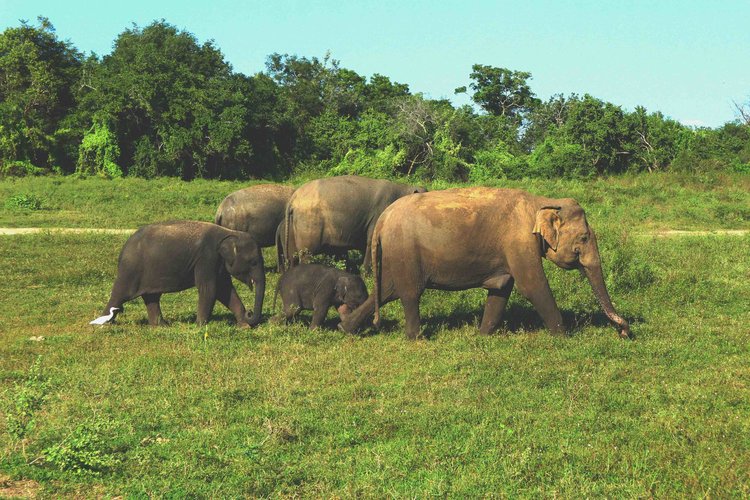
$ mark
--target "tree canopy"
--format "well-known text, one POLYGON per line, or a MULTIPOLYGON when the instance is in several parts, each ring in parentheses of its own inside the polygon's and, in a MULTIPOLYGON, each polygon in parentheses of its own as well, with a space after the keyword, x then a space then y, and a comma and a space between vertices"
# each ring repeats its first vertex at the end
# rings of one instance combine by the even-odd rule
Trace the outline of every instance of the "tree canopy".
POLYGON ((555 95, 543 101, 531 89, 532 73, 483 64, 472 64, 467 83, 455 91, 469 93, 473 105, 456 106, 446 99, 430 99, 381 74, 360 75, 326 53, 322 58, 275 53, 268 56, 265 70, 250 76, 235 72, 212 41, 200 43, 195 36, 162 20, 125 30, 116 37, 111 53, 103 56, 81 54, 70 42, 59 40, 50 21, 40 16, 35 26, 25 22, 0 34, 0 173, 7 175, 53 171, 88 175, 199 178, 281 178, 313 171, 317 175, 351 173, 384 177, 412 176, 422 178, 480 182, 491 179, 542 176, 584 177, 625 172, 676 170, 693 171, 720 170, 750 171, 750 124, 743 113, 749 106, 738 105, 739 119, 716 129, 686 127, 662 114, 637 107, 632 111, 589 95, 555 95))

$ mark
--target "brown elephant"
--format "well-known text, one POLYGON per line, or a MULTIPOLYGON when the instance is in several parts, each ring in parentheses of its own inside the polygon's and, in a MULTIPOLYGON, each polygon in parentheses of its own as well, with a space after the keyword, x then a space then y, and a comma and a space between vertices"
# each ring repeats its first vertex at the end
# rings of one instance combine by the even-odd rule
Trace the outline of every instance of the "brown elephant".
POLYGON ((294 255, 302 251, 306 251, 313 255, 321 253, 340 254, 350 249, 356 249, 364 252, 364 265, 367 270, 370 266, 370 255, 369 246, 373 230, 380 214, 393 202, 407 195, 426 192, 426 188, 350 175, 315 180, 307 183, 296 190, 287 204, 285 221, 286 225, 283 251, 288 267, 295 263, 294 255))
POLYGON ((419 301, 424 289, 457 290, 485 288, 488 294, 480 329, 480 334, 488 334, 498 328, 513 285, 532 303, 552 334, 565 333, 562 317, 551 291, 542 266, 542 256, 564 269, 579 269, 586 275, 604 312, 623 337, 629 337, 629 325, 614 309, 605 286, 596 238, 580 205, 574 199, 554 199, 536 196, 520 190, 483 188, 452 189, 421 194, 399 200, 385 210, 376 225, 371 244, 375 286, 368 300, 342 322, 341 328, 349 332, 354 331, 375 312, 375 324, 379 324, 379 306, 399 298, 405 314, 407 336, 412 339, 418 336, 420 326, 419 301))
MULTIPOLYGON (((285 208, 294 191, 293 187, 277 184, 258 184, 231 193, 220 203, 215 216, 215 223, 229 229, 246 232, 250 234, 260 247, 269 247, 277 244, 277 239, 283 232, 278 229, 284 220, 285 208)), ((277 254, 279 271, 281 268, 283 258, 282 254, 277 254)), ((278 251, 283 247, 277 245, 278 251)))

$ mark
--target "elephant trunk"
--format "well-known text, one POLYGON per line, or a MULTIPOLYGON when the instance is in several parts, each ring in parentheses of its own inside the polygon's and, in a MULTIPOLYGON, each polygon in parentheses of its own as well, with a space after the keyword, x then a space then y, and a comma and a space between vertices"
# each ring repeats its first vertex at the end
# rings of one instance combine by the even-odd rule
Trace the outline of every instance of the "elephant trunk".
POLYGON ((586 275, 596 298, 607 317, 619 329, 620 337, 625 338, 630 337, 630 327, 625 319, 616 312, 611 300, 607 291, 607 286, 604 282, 604 275, 602 272, 602 265, 599 256, 599 250, 596 244, 596 240, 592 233, 592 256, 588 259, 581 259, 581 268, 586 275))
MULTIPOLYGON (((249 325, 254 326, 260 323, 265 292, 265 275, 261 264, 260 271, 255 273, 252 280, 255 282, 255 295, 254 306, 252 314, 247 320, 249 325)), ((252 287, 250 282, 247 284, 252 287)))

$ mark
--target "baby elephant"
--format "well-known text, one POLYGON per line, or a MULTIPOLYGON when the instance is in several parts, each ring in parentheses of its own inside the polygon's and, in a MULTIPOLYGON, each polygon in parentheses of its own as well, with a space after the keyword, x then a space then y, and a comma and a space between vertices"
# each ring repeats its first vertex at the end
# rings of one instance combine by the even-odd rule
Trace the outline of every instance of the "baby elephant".
POLYGON ((182 291, 194 286, 198 288, 198 303, 197 322, 202 325, 207 322, 217 299, 234 314, 239 326, 246 327, 260 322, 265 286, 264 263, 260 249, 250 234, 232 230, 210 223, 190 221, 176 221, 148 225, 140 228, 126 241, 119 256, 117 276, 103 316, 94 320, 91 324, 103 324, 112 320, 123 310, 123 303, 141 296, 147 307, 149 323, 153 326, 163 323, 160 307, 160 298, 163 293, 182 291), (254 313, 249 317, 232 283, 232 276, 252 287, 253 282, 256 289, 254 313))
POLYGON ((292 320, 299 310, 313 310, 313 317, 309 328, 314 329, 321 326, 331 305, 336 306, 341 319, 368 299, 368 294, 365 284, 360 277, 341 270, 318 264, 301 264, 286 271, 279 280, 274 298, 274 308, 277 294, 281 293, 283 305, 282 311, 286 321, 292 320))

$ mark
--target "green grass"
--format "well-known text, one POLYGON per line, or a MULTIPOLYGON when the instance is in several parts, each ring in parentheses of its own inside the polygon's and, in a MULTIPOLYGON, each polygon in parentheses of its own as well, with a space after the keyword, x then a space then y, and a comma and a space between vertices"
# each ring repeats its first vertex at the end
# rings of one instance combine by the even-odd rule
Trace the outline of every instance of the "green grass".
MULTIPOLYGON (((502 332, 489 338, 476 335, 485 294, 480 291, 427 293, 421 304, 426 341, 405 341, 400 303, 384 307, 384 330, 351 337, 336 331, 333 313, 327 329, 309 332, 302 323, 285 327, 268 322, 251 331, 233 328, 231 315, 218 305, 207 328, 195 327, 196 291, 163 296, 163 311, 172 326, 151 329, 141 301, 129 303, 118 324, 98 329, 88 325, 107 301, 124 235, 37 235, 0 237, 0 412, 0 479, 38 481, 42 495, 225 496, 470 496, 747 497, 750 493, 750 329, 749 236, 657 238, 628 237, 649 228, 747 228, 747 220, 721 219, 717 206, 748 210, 747 193, 725 178, 709 188, 680 179, 641 177, 582 183, 533 183, 530 188, 539 192, 559 185, 581 200, 598 232, 608 284, 618 311, 632 322, 636 341, 621 341, 604 319, 583 277, 546 265, 553 291, 574 334, 571 338, 551 338, 528 302, 513 293, 502 332), (20 439, 7 420, 39 399, 39 408, 30 410, 29 427, 20 439), (664 191, 665 212, 641 205, 664 191), (621 214, 641 223, 626 228, 604 215, 621 214)), ((138 195, 147 198, 161 216, 172 202, 176 213, 213 214, 209 203, 190 208, 195 200, 236 186, 223 183, 176 184, 188 201, 177 202, 166 181, 138 184, 64 180, 90 208, 101 202, 102 213, 75 219, 83 226, 131 227, 150 220, 147 212, 131 213, 138 195), (89 187, 115 186, 109 206, 89 187), (127 224, 110 224, 107 219, 121 209, 127 224)), ((73 206, 61 193, 45 195, 49 225, 76 225, 62 208, 73 206)), ((44 181, 1 182, 0 193, 44 195, 44 181)), ((270 273, 265 315, 270 316, 275 273, 270 273)), ((238 284, 243 301, 252 303, 252 292, 238 284)))
MULTIPOLYGON (((175 219, 213 220, 216 208, 226 194, 250 184, 246 182, 202 181, 185 182, 167 178, 151 180, 128 178, 109 180, 94 177, 83 179, 71 177, 30 177, 0 181, 0 227, 97 227, 130 228, 160 220, 175 219), (17 202, 31 199, 35 204, 17 202)), ((494 186, 522 188, 549 197, 574 197, 582 204, 591 218, 629 230, 750 228, 750 176, 737 174, 696 177, 676 174, 654 174, 604 178, 590 181, 536 179, 520 181, 496 181, 494 186)), ((440 182, 427 186, 434 190, 458 185, 440 182)), ((291 183, 298 186, 302 179, 291 183)))

